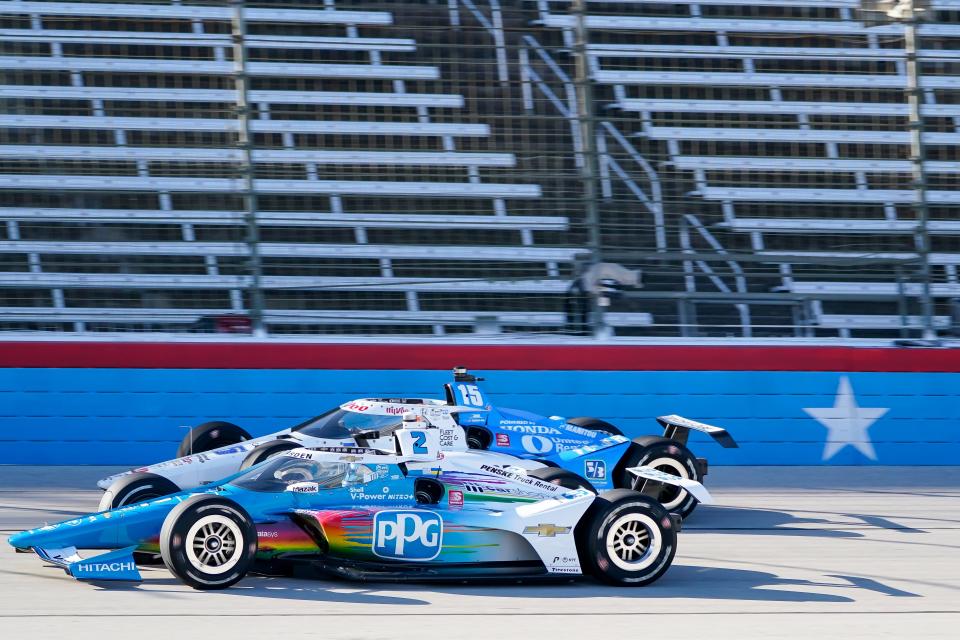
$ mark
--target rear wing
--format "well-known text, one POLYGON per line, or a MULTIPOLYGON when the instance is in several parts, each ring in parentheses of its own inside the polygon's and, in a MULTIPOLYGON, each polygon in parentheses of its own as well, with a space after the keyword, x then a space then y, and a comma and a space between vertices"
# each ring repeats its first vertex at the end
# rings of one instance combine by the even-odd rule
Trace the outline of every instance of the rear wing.
POLYGON ((693 430, 708 434, 719 444, 724 448, 738 448, 738 445, 731 435, 723 428, 691 420, 675 414, 657 417, 657 421, 664 427, 663 437, 672 439, 686 445, 688 440, 690 431, 693 430))

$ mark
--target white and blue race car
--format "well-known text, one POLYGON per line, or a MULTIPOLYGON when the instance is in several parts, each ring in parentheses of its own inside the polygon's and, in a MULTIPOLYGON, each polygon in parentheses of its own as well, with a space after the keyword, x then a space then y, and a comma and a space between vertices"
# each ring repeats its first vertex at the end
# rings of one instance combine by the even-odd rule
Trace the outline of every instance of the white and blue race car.
POLYGON ((141 580, 137 558, 157 552, 165 565, 183 583, 203 590, 227 588, 263 564, 270 573, 299 567, 347 579, 377 580, 570 579, 586 574, 613 585, 638 586, 654 582, 668 570, 676 553, 680 516, 670 515, 655 499, 657 487, 680 484, 706 502, 711 498, 701 485, 642 466, 628 471, 657 486, 645 493, 623 489, 599 493, 568 471, 549 467, 527 470, 493 454, 442 443, 447 430, 435 427, 431 406, 425 415, 408 413, 390 435, 357 433, 349 446, 294 448, 210 485, 14 534, 7 541, 19 551, 32 551, 78 580, 141 580), (390 446, 375 448, 362 445, 366 440, 391 440, 390 446), (106 551, 86 559, 77 549, 106 551))
MULTIPOLYGON (((99 507, 104 510, 210 483, 285 451, 300 447, 351 446, 358 435, 368 447, 391 448, 390 430, 398 428, 402 414, 410 412, 426 416, 443 431, 442 445, 445 450, 476 449, 508 457, 523 468, 558 467, 582 476, 599 490, 619 488, 642 489, 642 481, 628 471, 632 467, 647 466, 683 479, 702 482, 708 467, 706 460, 695 456, 686 446, 690 430, 706 433, 724 447, 738 446, 725 429, 673 415, 657 418, 664 429, 663 435, 650 435, 629 439, 615 426, 595 418, 546 417, 520 410, 493 406, 478 383, 482 381, 462 367, 456 367, 453 384, 445 384, 445 399, 403 398, 366 398, 353 400, 291 428, 256 438, 231 422, 211 422, 192 429, 180 445, 177 458, 106 478, 97 483, 105 491, 99 507)), ((659 494, 665 508, 685 518, 691 514, 698 501, 681 486, 670 486, 659 494)))

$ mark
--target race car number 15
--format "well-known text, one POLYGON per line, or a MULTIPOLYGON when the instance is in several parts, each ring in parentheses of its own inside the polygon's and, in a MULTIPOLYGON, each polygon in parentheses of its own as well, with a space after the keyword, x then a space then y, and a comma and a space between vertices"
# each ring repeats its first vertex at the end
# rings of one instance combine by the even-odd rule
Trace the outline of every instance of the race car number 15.
POLYGON ((466 406, 483 407, 483 398, 481 393, 476 385, 469 385, 459 384, 457 387, 463 402, 466 406))

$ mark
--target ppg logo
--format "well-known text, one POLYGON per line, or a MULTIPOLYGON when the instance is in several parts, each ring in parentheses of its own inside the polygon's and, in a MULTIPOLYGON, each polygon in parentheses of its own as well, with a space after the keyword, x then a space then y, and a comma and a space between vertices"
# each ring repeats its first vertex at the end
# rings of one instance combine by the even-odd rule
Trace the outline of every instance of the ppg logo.
POLYGON ((439 555, 442 544, 443 522, 441 517, 436 513, 420 510, 407 510, 403 511, 380 511, 375 514, 373 525, 373 554, 383 558, 405 560, 431 560, 439 555))

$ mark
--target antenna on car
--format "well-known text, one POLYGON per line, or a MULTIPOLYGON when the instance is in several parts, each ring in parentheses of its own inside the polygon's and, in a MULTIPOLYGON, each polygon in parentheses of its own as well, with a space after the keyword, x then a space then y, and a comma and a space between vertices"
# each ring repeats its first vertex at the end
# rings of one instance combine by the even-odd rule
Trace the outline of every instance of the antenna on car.
POLYGON ((478 377, 471 374, 466 366, 458 365, 453 368, 454 378, 456 382, 473 382, 484 381, 484 378, 478 377))

